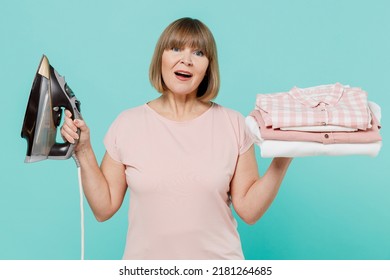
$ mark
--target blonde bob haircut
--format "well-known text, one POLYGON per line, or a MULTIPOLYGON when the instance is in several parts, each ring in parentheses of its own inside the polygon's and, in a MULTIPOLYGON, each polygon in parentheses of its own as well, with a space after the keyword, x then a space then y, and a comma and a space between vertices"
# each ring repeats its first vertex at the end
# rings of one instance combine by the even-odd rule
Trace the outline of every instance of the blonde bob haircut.
POLYGON ((199 20, 186 17, 177 20, 171 23, 163 32, 157 42, 149 70, 149 77, 151 84, 155 87, 157 91, 163 94, 167 89, 162 77, 162 55, 165 50, 169 50, 173 48, 179 48, 188 47, 201 50, 208 59, 210 61, 204 78, 198 87, 197 98, 201 101, 207 102, 213 99, 217 96, 219 90, 220 82, 216 43, 212 34, 208 27, 199 20))

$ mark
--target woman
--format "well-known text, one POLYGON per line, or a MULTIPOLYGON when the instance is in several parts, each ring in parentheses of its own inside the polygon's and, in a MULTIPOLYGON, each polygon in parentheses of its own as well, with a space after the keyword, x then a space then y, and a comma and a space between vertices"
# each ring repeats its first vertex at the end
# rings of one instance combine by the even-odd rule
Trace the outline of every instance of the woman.
POLYGON ((124 259, 243 259, 243 254, 235 220, 230 205, 245 222, 253 224, 261 217, 274 199, 291 160, 287 158, 274 158, 263 178, 259 176, 252 139, 246 128, 243 116, 237 112, 223 107, 211 101, 217 95, 219 87, 219 73, 215 41, 209 29, 198 19, 182 18, 170 24, 162 34, 156 46, 150 69, 150 81, 161 94, 158 98, 143 105, 121 113, 111 126, 104 141, 107 150, 99 168, 91 145, 89 129, 83 120, 71 120, 71 114, 67 110, 62 132, 63 138, 72 143, 79 139, 75 151, 80 163, 84 193, 98 221, 106 221, 120 208, 128 187, 130 192, 129 223, 124 259), (81 132, 80 138, 76 132, 78 128, 81 132))

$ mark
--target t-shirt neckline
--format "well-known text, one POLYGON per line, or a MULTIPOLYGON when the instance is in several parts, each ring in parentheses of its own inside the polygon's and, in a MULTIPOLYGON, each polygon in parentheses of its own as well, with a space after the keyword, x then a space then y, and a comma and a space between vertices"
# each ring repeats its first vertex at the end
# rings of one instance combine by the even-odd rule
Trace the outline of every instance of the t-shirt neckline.
POLYGON ((156 111, 147 104, 149 103, 145 103, 144 106, 145 108, 146 106, 147 110, 152 112, 156 117, 165 122, 175 124, 186 124, 194 122, 203 118, 208 115, 217 104, 213 102, 211 102, 211 106, 204 112, 198 116, 192 119, 183 121, 179 121, 173 120, 163 116, 156 111))

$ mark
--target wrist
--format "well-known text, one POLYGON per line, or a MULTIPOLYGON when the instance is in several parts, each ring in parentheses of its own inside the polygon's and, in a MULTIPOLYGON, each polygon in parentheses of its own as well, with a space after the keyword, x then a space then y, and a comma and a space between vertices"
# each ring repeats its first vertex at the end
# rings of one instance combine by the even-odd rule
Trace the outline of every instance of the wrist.
POLYGON ((92 152, 92 147, 90 143, 91 142, 86 142, 88 143, 78 143, 75 148, 75 153, 78 158, 82 156, 86 155, 91 152, 92 152))

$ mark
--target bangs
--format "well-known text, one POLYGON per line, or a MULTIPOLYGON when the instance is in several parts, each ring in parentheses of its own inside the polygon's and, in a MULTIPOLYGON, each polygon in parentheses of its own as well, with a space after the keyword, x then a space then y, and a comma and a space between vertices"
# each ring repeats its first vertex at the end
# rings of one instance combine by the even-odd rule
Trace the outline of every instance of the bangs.
POLYGON ((182 22, 167 32, 165 39, 162 43, 162 48, 166 50, 167 49, 171 49, 175 47, 180 48, 188 47, 193 49, 197 49, 203 51, 206 57, 210 57, 211 55, 210 50, 211 52, 210 44, 213 44, 210 40, 209 36, 202 25, 202 23, 191 19, 192 20, 182 22))

